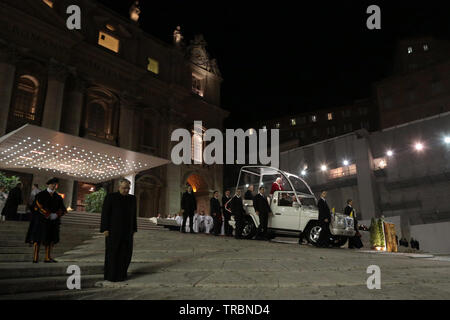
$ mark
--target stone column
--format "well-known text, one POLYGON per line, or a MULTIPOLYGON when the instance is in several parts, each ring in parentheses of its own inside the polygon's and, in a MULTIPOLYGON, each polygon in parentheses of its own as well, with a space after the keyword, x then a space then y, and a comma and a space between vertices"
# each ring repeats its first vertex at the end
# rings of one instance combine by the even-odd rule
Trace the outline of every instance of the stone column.
POLYGON ((14 82, 15 72, 16 68, 14 63, 16 56, 15 57, 16 52, 12 49, 8 47, 0 47, 0 136, 3 136, 6 132, 8 117, 9 113, 14 82))
MULTIPOLYGON (((166 214, 177 214, 181 210, 180 206, 181 202, 181 192, 180 194, 181 176, 182 172, 181 169, 181 165, 177 165, 170 163, 165 166, 166 168, 166 186, 165 190, 166 214)), ((175 143, 170 140, 172 131, 183 126, 177 124, 176 118, 174 115, 170 115, 167 120, 168 125, 167 128, 167 142, 168 148, 166 156, 170 160, 172 147, 175 143)))
POLYGON ((132 150, 135 144, 134 137, 134 131, 138 129, 134 127, 135 121, 134 122, 135 112, 135 107, 134 103, 130 99, 130 97, 123 93, 120 100, 120 112, 119 135, 119 147, 127 149, 132 150))
POLYGON ((124 178, 128 179, 131 182, 130 189, 129 193, 133 195, 135 194, 135 180, 136 174, 132 173, 134 174, 129 175, 124 178))
POLYGON ((72 88, 65 94, 67 95, 64 100, 64 113, 62 114, 61 125, 61 131, 75 136, 79 136, 80 126, 81 125, 83 109, 85 84, 82 80, 78 78, 74 78, 72 88))
POLYGON ((56 61, 57 60, 52 59, 49 64, 48 77, 47 90, 42 122, 42 127, 58 131, 60 131, 62 110, 64 94, 65 81, 68 73, 66 67, 56 61))
POLYGON ((359 137, 354 140, 354 146, 357 174, 357 181, 360 206, 363 221, 364 220, 369 220, 373 217, 378 217, 380 216, 378 196, 376 182, 373 170, 373 159, 369 142, 367 137, 359 137))

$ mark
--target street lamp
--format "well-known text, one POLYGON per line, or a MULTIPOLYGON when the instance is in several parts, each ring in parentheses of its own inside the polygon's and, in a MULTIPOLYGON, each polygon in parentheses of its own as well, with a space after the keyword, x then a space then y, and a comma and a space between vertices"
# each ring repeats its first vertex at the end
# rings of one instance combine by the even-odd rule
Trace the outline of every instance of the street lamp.
POLYGON ((417 142, 415 145, 415 150, 418 151, 422 151, 424 147, 422 143, 421 142, 417 142))

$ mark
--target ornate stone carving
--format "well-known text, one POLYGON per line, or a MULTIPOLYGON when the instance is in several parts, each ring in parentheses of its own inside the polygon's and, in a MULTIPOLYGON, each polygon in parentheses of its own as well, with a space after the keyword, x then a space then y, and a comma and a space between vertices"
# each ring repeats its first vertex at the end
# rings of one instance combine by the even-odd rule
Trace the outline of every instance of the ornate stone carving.
POLYGON ((179 26, 177 26, 173 33, 173 37, 174 45, 179 46, 183 45, 182 44, 182 41, 184 37, 183 36, 181 33, 181 27, 179 26))
POLYGON ((140 11, 139 5, 139 1, 135 1, 132 6, 131 6, 129 11, 130 17, 131 20, 137 23, 140 17, 141 9, 140 11))
POLYGON ((215 59, 210 59, 209 55, 206 49, 207 44, 204 39, 203 35, 196 35, 193 41, 192 39, 187 49, 187 55, 191 62, 195 65, 207 71, 215 74, 221 78, 221 74, 215 59))

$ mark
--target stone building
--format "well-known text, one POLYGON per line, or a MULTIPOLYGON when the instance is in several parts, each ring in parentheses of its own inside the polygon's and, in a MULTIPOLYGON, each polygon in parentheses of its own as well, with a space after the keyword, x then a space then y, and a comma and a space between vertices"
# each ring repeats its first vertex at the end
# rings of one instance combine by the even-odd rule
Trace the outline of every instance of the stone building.
POLYGON ((369 133, 365 129, 309 145, 289 150, 280 154, 280 169, 296 174, 302 175, 317 195, 323 190, 328 191, 328 202, 338 212, 342 212, 347 199, 353 199, 358 218, 365 220, 383 215, 387 217, 400 216, 402 220, 403 234, 408 234, 407 226, 450 221, 450 179, 450 112, 427 118, 369 133))
MULTIPOLYGON (((130 19, 125 18, 94 1, 80 0, 21 0, 3 0, 0 4, 0 137, 28 123, 126 149, 168 159, 174 142, 170 142, 171 132, 177 128, 193 129, 194 120, 202 120, 204 128, 222 128, 227 112, 220 108, 220 87, 222 78, 216 61, 210 57, 206 49, 207 44, 202 36, 197 36, 187 45, 183 44, 180 28, 174 35, 174 44, 168 44, 143 31, 138 24, 140 10, 134 7, 130 9, 130 19), (66 11, 70 5, 77 5, 81 10, 81 29, 69 30, 65 22, 69 16, 66 11)), ((135 193, 138 199, 139 215, 147 217, 178 212, 180 208, 180 196, 189 182, 197 193, 200 209, 209 210, 208 194, 213 190, 222 190, 223 166, 179 165, 171 164, 139 173, 135 178, 135 193)), ((65 196, 66 205, 70 205, 74 209, 83 210, 83 197, 100 186, 77 181, 66 180, 61 182, 60 190, 65 196)), ((27 195, 32 183, 44 184, 48 176, 8 172, 20 176, 25 185, 24 195, 27 195)), ((103 185, 110 191, 114 189, 114 181, 106 181, 103 185)))
POLYGON ((422 37, 401 40, 398 44, 394 56, 394 71, 392 75, 374 84, 375 101, 377 101, 380 125, 382 129, 446 112, 450 110, 450 42, 429 37, 422 37))

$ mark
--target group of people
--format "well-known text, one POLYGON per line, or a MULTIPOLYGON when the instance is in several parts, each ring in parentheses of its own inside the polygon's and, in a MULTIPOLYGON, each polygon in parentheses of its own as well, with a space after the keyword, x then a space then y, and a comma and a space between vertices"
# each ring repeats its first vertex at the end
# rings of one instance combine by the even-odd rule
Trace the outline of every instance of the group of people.
POLYGON ((409 243, 408 242, 406 238, 403 238, 399 240, 398 243, 400 246, 409 247, 410 244, 410 246, 413 250, 414 249, 420 250, 420 246, 419 241, 418 241, 413 238, 411 238, 409 243))
POLYGON ((222 204, 219 200, 219 191, 214 191, 213 196, 210 200, 210 213, 206 215, 203 209, 199 214, 197 211, 197 201, 191 185, 188 185, 185 193, 183 193, 181 204, 181 213, 175 218, 181 226, 180 231, 183 233, 189 232, 190 233, 198 233, 203 232, 212 234, 217 236, 221 234, 228 236, 232 236, 232 228, 229 224, 232 215, 226 210, 224 208, 226 203, 231 200, 230 193, 228 189, 222 197, 222 204))
MULTIPOLYGON (((326 200, 327 192, 322 190, 320 198, 318 201, 319 219, 319 223, 321 230, 318 242, 318 247, 328 247, 333 245, 330 242, 331 234, 329 226, 331 222, 331 211, 326 200)), ((355 248, 358 249, 364 246, 363 245, 361 239, 361 235, 358 229, 358 222, 356 218, 356 214, 353 205, 353 200, 348 198, 347 204, 344 210, 344 214, 353 218, 354 218, 354 228, 356 233, 353 237, 349 238, 348 244, 348 248, 353 249, 355 248)), ((300 245, 304 240, 302 235, 299 240, 300 245)))

